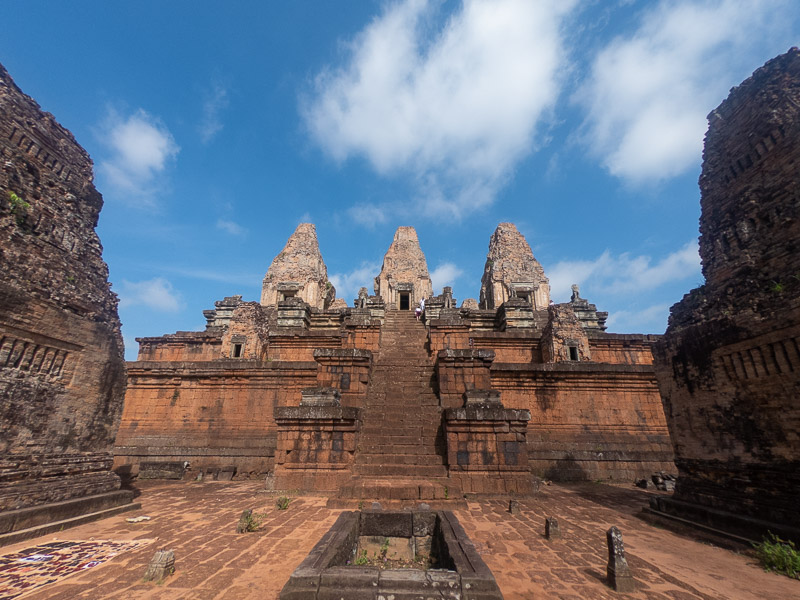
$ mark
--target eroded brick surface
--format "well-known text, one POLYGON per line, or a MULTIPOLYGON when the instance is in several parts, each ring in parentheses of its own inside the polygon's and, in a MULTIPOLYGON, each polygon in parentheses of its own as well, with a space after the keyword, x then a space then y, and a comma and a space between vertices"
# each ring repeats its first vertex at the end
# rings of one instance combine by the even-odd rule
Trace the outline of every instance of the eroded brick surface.
POLYGON ((92 162, 70 133, 17 88, 7 72, 0 67, 0 311, 0 510, 24 507, 118 489, 120 480, 110 471, 112 447, 121 412, 125 386, 125 370, 116 295, 110 291, 101 245, 94 229, 104 200, 93 186, 92 162))
POLYGON ((401 308, 401 295, 405 294, 408 304, 404 306, 405 310, 414 308, 420 300, 429 298, 434 295, 425 257, 420 247, 416 231, 413 227, 399 227, 395 233, 393 241, 385 255, 380 273, 375 279, 374 292, 390 307, 401 308))
POLYGON ((669 327, 663 341, 657 345, 656 367, 680 474, 674 498, 709 508, 721 509, 786 525, 800 527, 796 493, 800 486, 800 407, 797 402, 800 386, 800 226, 797 196, 797 165, 800 158, 800 53, 796 48, 762 66, 710 114, 700 184, 702 209, 700 247, 706 284, 688 294, 672 308, 669 327))
POLYGON ((285 298, 297 296, 315 308, 328 308, 335 299, 335 291, 327 276, 327 269, 319 250, 315 226, 309 223, 300 223, 289 239, 285 247, 274 259, 263 281, 261 304, 265 306, 273 306, 285 298))
POLYGON ((498 308, 512 296, 524 297, 535 308, 544 308, 548 306, 550 299, 549 282, 540 263, 535 259, 527 241, 512 223, 500 223, 491 237, 481 285, 479 307, 489 309, 498 308))

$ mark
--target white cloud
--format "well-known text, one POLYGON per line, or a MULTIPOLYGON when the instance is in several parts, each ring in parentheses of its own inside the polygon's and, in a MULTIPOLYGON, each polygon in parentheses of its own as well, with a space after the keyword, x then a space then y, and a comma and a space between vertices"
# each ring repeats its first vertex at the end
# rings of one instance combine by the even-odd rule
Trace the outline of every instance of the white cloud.
POLYGON ((773 54, 786 49, 783 40, 788 38, 784 24, 797 7, 791 0, 663 0, 646 10, 634 35, 613 39, 595 58, 589 78, 574 97, 588 112, 583 128, 586 143, 612 174, 635 184, 665 179, 682 173, 700 162, 704 134, 707 128, 706 115, 723 100, 730 86, 740 81, 773 54))
POLYGON ((347 273, 337 273, 329 275, 329 279, 336 289, 336 293, 337 297, 342 298, 346 301, 348 305, 352 305, 352 300, 357 297, 360 287, 366 287, 370 295, 374 293, 373 289, 375 276, 380 272, 381 267, 379 263, 363 262, 359 267, 347 273))
POLYGON ((233 284, 241 286, 252 286, 257 285, 260 294, 260 282, 264 275, 259 273, 233 272, 230 270, 225 270, 217 271, 204 269, 175 267, 164 264, 152 267, 182 277, 233 284))
POLYGON ((430 274, 434 295, 441 293, 443 286, 453 286, 453 283, 463 274, 463 270, 454 264, 449 262, 438 265, 430 274))
POLYGON ((627 295, 633 292, 645 292, 671 282, 700 277, 700 260, 697 241, 692 241, 654 264, 651 256, 630 257, 626 252, 615 257, 608 250, 594 260, 572 261, 561 261, 547 271, 551 288, 551 294, 556 301, 567 301, 571 293, 570 285, 574 283, 591 286, 591 290, 607 294, 627 295))
POLYGON ((140 305, 159 311, 168 312, 176 312, 181 309, 182 304, 179 293, 173 289, 172 284, 164 278, 159 277, 138 282, 122 281, 121 291, 119 292, 120 302, 120 308, 125 308, 140 305))
POLYGON ((125 192, 137 195, 147 195, 152 191, 151 187, 155 176, 164 170, 168 162, 175 157, 180 150, 166 126, 143 110, 139 109, 125 119, 112 110, 103 124, 101 134, 103 142, 111 149, 112 154, 110 158, 100 163, 100 169, 106 176, 111 184, 125 192))
POLYGON ((201 122, 199 126, 199 130, 203 143, 207 143, 211 141, 216 134, 223 129, 223 125, 220 114, 229 104, 227 89, 219 83, 215 83, 210 91, 206 95, 203 105, 203 114, 201 122))
POLYGON ((663 333, 666 329, 669 314, 670 304, 655 304, 638 311, 623 310, 610 313, 607 323, 608 330, 621 333, 642 332, 641 331, 663 333))
POLYGON ((247 234, 247 230, 243 227, 233 221, 225 219, 218 219, 216 225, 217 228, 230 234, 236 236, 244 236, 247 234))
POLYGON ((313 97, 301 108, 310 132, 323 149, 338 162, 361 155, 382 175, 410 174, 427 209, 458 217, 492 201, 516 163, 536 146, 535 131, 554 104, 559 93, 565 58, 560 31, 563 19, 571 9, 575 0, 468 0, 440 26, 435 22, 439 14, 432 4, 421 0, 405 0, 391 4, 348 44, 347 62, 342 68, 326 70, 317 77, 313 97))
POLYGON ((370 204, 361 204, 350 207, 347 212, 354 221, 371 229, 376 225, 386 223, 388 219, 386 207, 382 207, 370 204))

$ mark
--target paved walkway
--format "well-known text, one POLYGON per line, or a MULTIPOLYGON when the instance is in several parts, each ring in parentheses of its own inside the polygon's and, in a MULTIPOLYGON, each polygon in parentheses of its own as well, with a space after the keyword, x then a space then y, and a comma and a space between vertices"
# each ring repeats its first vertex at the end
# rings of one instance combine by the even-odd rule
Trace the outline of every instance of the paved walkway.
MULTIPOLYGON (((467 509, 455 512, 496 577, 506 600, 536 598, 591 599, 627 597, 670 600, 751 598, 800 599, 800 582, 762 571, 752 558, 691 540, 651 526, 634 516, 646 502, 646 492, 594 484, 543 487, 537 498, 520 502, 521 514, 509 515, 505 501, 469 502, 467 509), (605 585, 606 546, 605 529, 616 524, 622 531, 639 592, 622 597, 605 585), (550 542, 542 537, 545 516, 558 517, 564 538, 550 542)), ((2 557, 57 539, 76 541, 105 540, 121 541, 157 539, 147 546, 124 552, 106 563, 59 580, 21 597, 25 600, 126 599, 262 600, 275 598, 293 570, 333 522, 340 511, 326 508, 323 497, 293 497, 288 510, 279 511, 274 506, 275 495, 260 490, 262 483, 248 482, 221 483, 141 482, 140 510, 0 549, 2 557), (161 584, 141 582, 149 558, 160 548, 176 550, 176 573, 161 584), (234 534, 240 512, 247 507, 268 513, 258 533, 234 534), (147 515, 152 519, 131 525, 125 518, 147 515)))

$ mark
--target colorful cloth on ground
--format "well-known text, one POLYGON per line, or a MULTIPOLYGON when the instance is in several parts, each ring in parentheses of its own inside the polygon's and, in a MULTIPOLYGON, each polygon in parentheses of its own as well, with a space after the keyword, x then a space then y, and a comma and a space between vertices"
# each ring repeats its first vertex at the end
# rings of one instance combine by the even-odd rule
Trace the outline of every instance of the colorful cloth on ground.
POLYGON ((40 587, 60 580, 68 576, 97 566, 124 552, 148 545, 152 540, 140 540, 129 542, 99 541, 58 541, 40 544, 17 553, 0 556, 0 600, 11 600, 40 587))

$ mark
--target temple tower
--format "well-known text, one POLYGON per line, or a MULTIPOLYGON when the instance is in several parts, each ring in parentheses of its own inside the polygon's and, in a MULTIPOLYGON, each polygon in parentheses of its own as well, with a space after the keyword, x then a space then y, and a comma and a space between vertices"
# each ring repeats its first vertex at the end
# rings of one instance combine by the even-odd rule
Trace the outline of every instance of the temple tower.
POLYGON ((0 64, 0 242, 0 458, 0 544, 23 531, 60 519, 62 526, 86 513, 103 514, 131 501, 133 492, 120 490, 120 478, 112 472, 112 450, 122 411, 126 374, 116 295, 111 291, 101 245, 95 229, 104 200, 93 184, 93 161, 70 133, 19 89, 0 64))
POLYGON ((800 514, 797 509, 797 491, 800 487, 800 403, 800 251, 800 204, 798 200, 798 164, 800 160, 800 51, 795 48, 760 67, 710 114, 701 178, 700 253, 706 282, 672 307, 667 332, 654 348, 655 367, 680 473, 673 499, 658 500, 660 510, 755 540, 767 531, 800 542, 800 514))
POLYGON ((550 299, 549 282, 540 263, 535 259, 531 249, 524 237, 512 223, 500 223, 491 237, 481 285, 479 308, 484 309, 495 309, 512 297, 522 298, 531 304, 535 310, 544 309, 549 305, 550 299))
POLYGON ((374 291, 376 295, 380 296, 388 307, 404 310, 410 310, 423 298, 430 298, 433 293, 431 280, 429 274, 425 257, 420 247, 416 231, 412 226, 402 226, 397 229, 392 243, 384 256, 381 272, 375 279, 374 291))
POLYGON ((335 299, 335 289, 328 279, 326 266, 320 253, 315 226, 309 223, 300 223, 281 252, 274 258, 263 280, 261 302, 262 306, 274 306, 290 297, 298 297, 314 308, 327 309, 335 299))

